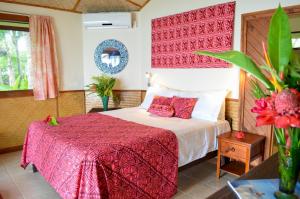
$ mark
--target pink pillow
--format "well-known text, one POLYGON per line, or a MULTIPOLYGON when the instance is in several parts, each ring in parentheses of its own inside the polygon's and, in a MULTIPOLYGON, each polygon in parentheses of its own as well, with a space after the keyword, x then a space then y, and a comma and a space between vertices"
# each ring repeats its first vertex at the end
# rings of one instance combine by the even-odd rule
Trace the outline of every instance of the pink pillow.
POLYGON ((174 96, 171 103, 171 105, 174 109, 175 113, 175 115, 173 116, 185 119, 187 119, 191 118, 191 115, 195 105, 197 101, 197 98, 186 98, 176 97, 174 96))
POLYGON ((153 104, 157 104, 162 105, 170 106, 172 101, 172 97, 156 96, 152 99, 154 100, 152 101, 151 105, 153 104))
POLYGON ((174 114, 174 110, 172 106, 165 105, 155 104, 152 103, 149 109, 148 108, 148 112, 149 112, 156 115, 163 117, 172 117, 174 114))

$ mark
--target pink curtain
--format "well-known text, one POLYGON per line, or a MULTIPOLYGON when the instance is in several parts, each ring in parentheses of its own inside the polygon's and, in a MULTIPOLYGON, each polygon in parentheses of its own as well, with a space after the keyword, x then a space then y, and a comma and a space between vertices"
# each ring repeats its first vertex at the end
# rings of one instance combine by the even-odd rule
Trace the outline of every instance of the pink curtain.
POLYGON ((58 94, 58 63, 56 45, 55 35, 53 21, 51 17, 47 16, 31 16, 29 21, 30 29, 31 46, 32 70, 33 87, 34 97, 37 100, 45 100, 49 98, 56 98, 58 94))

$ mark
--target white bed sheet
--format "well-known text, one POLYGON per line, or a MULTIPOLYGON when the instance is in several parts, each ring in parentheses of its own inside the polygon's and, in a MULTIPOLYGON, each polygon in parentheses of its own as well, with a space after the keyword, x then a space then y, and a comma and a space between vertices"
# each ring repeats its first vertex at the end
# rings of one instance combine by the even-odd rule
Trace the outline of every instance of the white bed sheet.
POLYGON ((132 108, 126 108, 117 110, 109 111, 102 113, 103 114, 108 115, 129 121, 135 122, 137 123, 169 130, 176 134, 178 140, 179 148, 179 166, 185 165, 193 161, 203 157, 209 152, 213 151, 217 149, 217 140, 216 136, 226 132, 230 131, 230 126, 228 121, 221 121, 213 122, 197 119, 182 119, 174 117, 170 118, 166 118, 152 115, 145 110, 138 107, 132 108))

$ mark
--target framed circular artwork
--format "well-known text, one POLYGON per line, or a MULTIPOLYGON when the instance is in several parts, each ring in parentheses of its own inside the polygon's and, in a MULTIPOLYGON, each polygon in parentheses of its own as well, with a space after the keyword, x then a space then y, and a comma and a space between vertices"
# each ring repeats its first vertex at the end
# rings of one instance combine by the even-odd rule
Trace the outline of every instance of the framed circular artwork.
POLYGON ((109 39, 104 41, 99 44, 95 50, 94 56, 94 60, 98 68, 105 73, 112 74, 116 74, 122 71, 126 66, 128 62, 128 52, 126 46, 121 42, 117 40, 113 39, 109 39))

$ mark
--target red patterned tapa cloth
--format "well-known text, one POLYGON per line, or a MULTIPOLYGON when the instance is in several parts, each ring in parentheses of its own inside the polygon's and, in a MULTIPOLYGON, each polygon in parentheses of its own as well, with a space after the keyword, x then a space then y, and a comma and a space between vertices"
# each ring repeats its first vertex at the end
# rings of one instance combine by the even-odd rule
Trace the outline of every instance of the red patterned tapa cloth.
POLYGON ((154 198, 158 198, 162 199, 171 198, 177 191, 178 159, 178 145, 176 136, 173 132, 166 130, 143 125, 96 113, 84 115, 69 117, 59 119, 59 126, 50 126, 43 122, 33 122, 30 126, 25 140, 21 162, 21 166, 25 168, 30 163, 34 164, 45 179, 60 195, 64 199, 78 198, 81 199, 132 199, 137 198, 141 199, 154 198))
POLYGON ((230 65, 224 61, 206 56, 200 56, 193 53, 196 51, 202 50, 217 52, 231 50, 233 41, 234 20, 235 10, 235 1, 211 6, 164 17, 158 18, 152 20, 152 68, 218 68, 229 67, 230 65))

